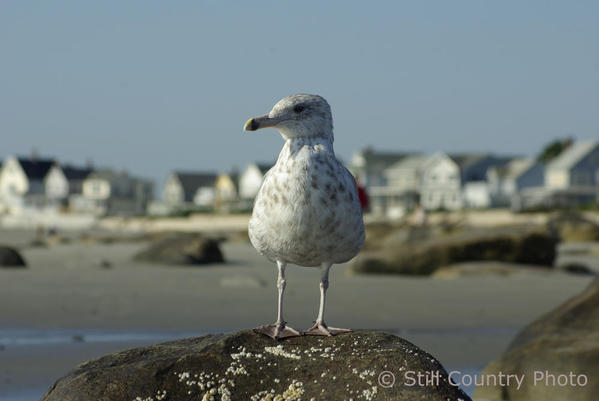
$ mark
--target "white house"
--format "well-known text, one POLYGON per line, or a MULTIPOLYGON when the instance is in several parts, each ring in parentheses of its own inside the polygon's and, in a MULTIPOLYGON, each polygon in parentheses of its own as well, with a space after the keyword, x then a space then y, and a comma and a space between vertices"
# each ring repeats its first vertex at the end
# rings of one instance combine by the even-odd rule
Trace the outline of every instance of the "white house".
POLYGON ((77 198, 75 209, 82 211, 90 212, 101 215, 132 215, 145 214, 148 203, 153 199, 153 184, 148 181, 132 177, 124 172, 115 172, 111 170, 99 170, 91 173, 82 183, 82 197, 77 198))
POLYGON ((504 166, 514 157, 507 157, 484 153, 465 153, 463 154, 450 154, 451 159, 459 166, 462 189, 462 193, 463 203, 465 207, 474 208, 487 208, 492 206, 492 200, 491 191, 487 179, 488 169, 504 166))
POLYGON ((235 209, 239 208, 238 187, 239 174, 235 171, 228 173, 223 173, 218 176, 215 183, 215 210, 229 212, 235 209))
POLYGON ((390 167, 411 154, 406 152, 390 152, 378 151, 368 147, 354 153, 351 160, 351 164, 348 168, 356 177, 359 181, 361 185, 369 189, 371 187, 383 187, 387 185, 385 171, 390 167))
POLYGON ((89 176, 94 170, 90 167, 77 167, 69 165, 61 166, 62 171, 68 182, 68 191, 69 195, 77 195, 82 194, 83 190, 83 183, 89 176))
POLYGON ((66 200, 69 194, 69 182, 62 168, 58 163, 54 163, 48 172, 44 179, 44 191, 47 199, 51 201, 58 202, 64 200, 66 200))
POLYGON ((441 209, 454 210, 463 207, 461 188, 460 171, 458 165, 446 154, 440 152, 432 155, 410 155, 395 163, 384 170, 385 184, 381 186, 374 186, 369 188, 371 197, 373 213, 383 213, 391 217, 399 217, 420 204, 424 209, 431 210, 441 209))
POLYGON ((261 186, 265 175, 274 164, 256 163, 250 163, 242 173, 239 178, 239 195, 242 200, 249 201, 253 201, 261 186))
POLYGON ((438 152, 427 159, 423 165, 423 172, 420 193, 420 199, 422 207, 426 210, 435 210, 439 209, 450 210, 456 210, 463 207, 461 187, 460 171, 459 167, 449 156, 442 152, 438 152))
POLYGON ((209 172, 210 173, 190 172, 174 171, 168 177, 163 190, 163 198, 166 204, 173 208, 183 208, 192 206, 207 207, 213 207, 215 200, 215 185, 217 178, 217 174, 209 172))
POLYGON ((550 189, 562 190, 566 189, 575 190, 581 190, 593 188, 599 186, 599 142, 591 141, 577 141, 567 148, 547 165, 545 172, 545 186, 550 189))
POLYGON ((40 159, 36 157, 29 158, 18 158, 14 156, 8 156, 2 165, 0 172, 0 198, 2 198, 4 204, 13 209, 18 209, 29 206, 43 206, 45 202, 45 178, 55 162, 48 159, 40 159))
POLYGON ((543 193, 538 192, 529 194, 528 198, 533 198, 537 204, 550 207, 559 206, 569 207, 575 205, 599 201, 599 141, 576 141, 564 150, 546 166, 544 177, 545 188, 543 193))
POLYGON ((533 193, 538 193, 543 190, 544 178, 544 165, 531 159, 523 158, 514 158, 504 165, 492 167, 488 170, 487 178, 491 199, 492 206, 500 207, 505 206, 510 206, 515 209, 521 209, 522 205, 522 196, 523 192, 533 193))
POLYGON ((376 182, 380 185, 372 185, 367 188, 371 203, 371 212, 376 215, 386 215, 392 218, 402 217, 407 211, 416 207, 420 202, 420 193, 423 171, 422 167, 427 157, 422 155, 412 155, 403 158, 383 170, 381 175, 372 175, 370 179, 371 183, 376 182))

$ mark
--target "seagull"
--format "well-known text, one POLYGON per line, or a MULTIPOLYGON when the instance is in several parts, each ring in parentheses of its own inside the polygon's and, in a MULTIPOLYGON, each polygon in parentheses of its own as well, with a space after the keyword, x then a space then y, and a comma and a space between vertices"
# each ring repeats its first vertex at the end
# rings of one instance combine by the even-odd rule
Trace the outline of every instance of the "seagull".
POLYGON ((277 339, 306 335, 318 335, 329 336, 352 331, 348 329, 330 327, 325 323, 324 316, 326 293, 329 286, 329 272, 333 264, 344 263, 356 256, 364 244, 365 236, 362 212, 354 176, 336 159, 333 147, 333 124, 330 106, 324 98, 318 95, 297 94, 282 98, 267 115, 248 119, 244 127, 247 132, 265 128, 274 128, 281 134, 285 142, 275 165, 266 173, 261 187, 256 197, 248 229, 251 242, 258 252, 277 264, 278 270, 278 308, 277 319, 274 324, 256 327, 255 331, 277 339), (283 296, 286 285, 285 270, 288 263, 303 266, 321 268, 319 311, 313 326, 302 333, 288 326, 283 317, 283 296))

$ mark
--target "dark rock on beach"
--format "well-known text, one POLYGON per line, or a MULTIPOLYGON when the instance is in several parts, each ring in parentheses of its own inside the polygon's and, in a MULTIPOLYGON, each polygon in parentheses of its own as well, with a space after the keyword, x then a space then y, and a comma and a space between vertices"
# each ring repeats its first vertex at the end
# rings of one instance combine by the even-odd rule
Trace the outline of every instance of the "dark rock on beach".
POLYGON ((593 281, 583 293, 572 298, 557 308, 536 320, 519 333, 502 356, 488 365, 481 374, 495 375, 499 373, 524 375, 525 379, 521 388, 517 389, 515 385, 499 387, 488 386, 478 387, 475 392, 475 399, 518 401, 538 400, 551 401, 595 401, 599 392, 599 327, 599 278, 593 281), (566 385, 563 375, 570 376, 570 372, 575 376, 572 381, 569 377, 566 385), (585 380, 581 375, 586 375, 586 385, 581 385, 585 380), (539 380, 535 383, 535 373, 539 380))
POLYGON ((401 236, 397 236, 398 240, 395 244, 388 240, 393 237, 387 237, 384 248, 373 252, 362 252, 352 263, 352 271, 358 273, 393 273, 411 275, 429 275, 441 267, 457 263, 473 261, 496 261, 552 267, 556 254, 557 237, 543 227, 501 227, 492 229, 478 230, 474 229, 442 236, 424 237, 417 241, 407 241, 401 236))
POLYGON ((444 401, 471 400, 460 389, 449 384, 445 370, 435 358, 407 341, 388 333, 372 331, 359 331, 334 337, 298 337, 279 342, 247 330, 227 335, 210 335, 124 351, 84 363, 56 382, 43 397, 42 401, 74 401, 197 400, 267 400, 271 401, 296 400, 415 400, 444 401), (403 374, 411 372, 439 372, 438 385, 420 385, 408 386, 403 374))
POLYGON ((25 261, 18 251, 12 247, 4 246, 0 245, 0 267, 13 268, 21 268, 26 267, 25 261))
POLYGON ((152 242, 149 247, 136 255, 134 259, 139 261, 172 265, 192 265, 218 263, 224 263, 224 258, 217 240, 207 238, 200 234, 186 233, 173 233, 167 235, 152 242))

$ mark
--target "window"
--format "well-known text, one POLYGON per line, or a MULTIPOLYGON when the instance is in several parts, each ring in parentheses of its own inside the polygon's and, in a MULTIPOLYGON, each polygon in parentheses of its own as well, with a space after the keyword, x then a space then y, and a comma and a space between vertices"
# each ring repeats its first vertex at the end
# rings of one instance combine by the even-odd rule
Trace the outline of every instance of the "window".
POLYGON ((577 186, 590 185, 591 183, 591 173, 587 171, 573 171, 572 174, 572 185, 577 186))

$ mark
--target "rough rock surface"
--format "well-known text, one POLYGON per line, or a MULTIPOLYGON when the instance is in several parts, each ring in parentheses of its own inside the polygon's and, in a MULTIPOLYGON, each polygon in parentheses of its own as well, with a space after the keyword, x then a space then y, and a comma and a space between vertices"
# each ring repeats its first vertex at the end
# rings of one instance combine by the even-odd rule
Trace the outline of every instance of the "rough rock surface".
POLYGON ((486 375, 499 373, 525 375, 524 385, 518 390, 516 386, 478 387, 475 391, 475 399, 522 401, 534 400, 555 401, 596 401, 599 390, 599 277, 581 294, 572 298, 554 310, 539 318, 520 332, 502 356, 488 365, 481 374, 486 375), (574 385, 559 385, 557 377, 561 374, 569 375, 570 371, 575 375, 585 374, 588 379, 586 386, 580 386, 578 380, 574 381, 574 385), (549 383, 542 378, 534 384, 535 372, 547 372, 556 376, 556 386, 548 375, 549 383))
POLYGON ((385 249, 373 252, 363 252, 352 261, 352 271, 359 273, 393 273, 411 275, 429 275, 439 268, 460 262, 477 261, 496 261, 545 266, 552 266, 556 255, 557 238, 545 229, 541 227, 503 227, 491 229, 474 230, 442 236, 437 236, 419 241, 399 241, 395 244, 385 242, 385 249))
POLYGON ((173 265, 190 265, 216 263, 224 263, 224 258, 217 240, 206 238, 200 234, 186 233, 173 233, 167 235, 152 242, 148 248, 135 255, 134 259, 140 261, 173 265))
POLYGON ((388 333, 372 331, 359 331, 333 337, 298 337, 279 342, 249 330, 227 335, 210 335, 124 351, 84 363, 56 382, 41 401, 136 401, 265 400, 275 401, 292 400, 415 400, 444 401, 471 400, 462 391, 448 383, 446 372, 436 359, 411 343, 388 333), (423 373, 440 371, 439 385, 407 386, 403 377, 405 371, 414 371, 423 373), (391 377, 385 371, 394 373, 396 380, 392 386, 391 377))
POLYGON ((0 246, 0 267, 19 268, 25 267, 26 263, 18 251, 13 248, 6 246, 0 246))

